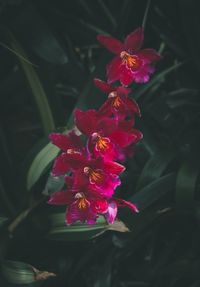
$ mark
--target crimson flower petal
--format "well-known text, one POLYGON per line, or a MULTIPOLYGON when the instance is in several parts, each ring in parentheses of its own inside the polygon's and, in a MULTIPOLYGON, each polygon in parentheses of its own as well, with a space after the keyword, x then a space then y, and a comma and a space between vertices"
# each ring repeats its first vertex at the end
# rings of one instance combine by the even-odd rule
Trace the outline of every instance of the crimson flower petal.
POLYGON ((107 69, 107 73, 108 83, 110 84, 118 80, 119 80, 121 71, 122 61, 120 57, 115 57, 107 66, 106 71, 107 69))
POLYGON ((131 91, 131 89, 127 88, 124 87, 124 86, 120 86, 116 88, 116 90, 117 94, 122 95, 128 95, 131 91))
POLYGON ((143 43, 144 37, 144 31, 142 27, 140 27, 131 33, 127 36, 124 43, 125 43, 125 50, 129 52, 129 53, 133 53, 138 51, 141 47, 143 43))
POLYGON ((92 200, 90 201, 91 205, 91 209, 94 213, 103 214, 107 212, 108 208, 108 204, 107 200, 103 199, 94 199, 96 200, 92 200))
POLYGON ((115 132, 111 135, 110 136, 111 141, 117 144, 122 148, 123 148, 129 145, 134 142, 137 142, 140 138, 141 140, 142 135, 139 131, 135 129, 130 132, 125 131, 121 131, 119 130, 115 132))
POLYGON ((67 135, 62 134, 58 133, 51 133, 49 136, 53 144, 60 148, 61 150, 66 151, 71 148, 81 148, 82 146, 82 144, 79 136, 78 136, 73 132, 72 132, 67 135))
POLYGON ((66 159, 66 153, 64 153, 60 155, 55 159, 53 166, 52 171, 53 176, 57 176, 66 174, 70 169, 70 164, 66 159))
POLYGON ((149 49, 144 49, 138 52, 137 55, 137 56, 141 58, 147 63, 151 63, 151 62, 160 60, 162 58, 161 56, 156 50, 148 48, 149 49))
POLYGON ((52 171, 54 177, 55 176, 63 175, 72 170, 76 170, 82 167, 84 167, 87 161, 85 157, 82 153, 78 152, 72 150, 70 153, 63 153, 55 159, 52 171))
POLYGON ((102 35, 98 35, 97 38, 98 41, 105 47, 110 51, 115 54, 120 54, 120 53, 123 49, 123 43, 117 39, 113 38, 109 36, 102 35))
POLYGON ((82 209, 84 210, 79 209, 77 205, 77 201, 76 201, 70 205, 67 209, 66 211, 66 215, 65 220, 67 225, 69 225, 77 221, 79 221, 83 223, 86 221, 89 224, 95 224, 97 216, 94 212, 92 212, 90 208, 82 209))
POLYGON ((133 211, 134 212, 138 213, 139 211, 136 205, 132 203, 122 199, 115 199, 116 203, 119 207, 127 207, 133 211))
POLYGON ((106 162, 103 163, 103 167, 105 171, 105 172, 112 174, 118 175, 124 171, 125 169, 126 168, 122 165, 116 162, 110 161, 106 162))
POLYGON ((127 86, 128 86, 133 82, 134 78, 134 73, 130 70, 132 69, 127 68, 126 65, 123 65, 121 68, 120 75, 119 79, 120 79, 121 84, 126 87, 127 86))
POLYGON ((97 87, 104 92, 109 94, 109 93, 113 91, 114 89, 112 86, 105 82, 99 79, 95 78, 94 81, 95 86, 97 87))
POLYGON ((73 197, 72 193, 71 193, 67 191, 60 191, 53 193, 48 201, 48 204, 57 205, 66 205, 71 203, 73 199, 73 197))
POLYGON ((112 102, 112 98, 108 98, 99 109, 99 113, 102 115, 107 116, 111 116, 112 114, 112 107, 111 109, 112 102))
POLYGON ((138 73, 135 73, 134 77, 134 81, 137 83, 144 83, 148 82, 150 78, 150 74, 153 74, 155 70, 155 69, 152 65, 151 67, 148 63, 144 65, 136 72, 138 73))
POLYGON ((75 121, 76 125, 81 132, 86 135, 89 135, 96 131, 96 127, 97 123, 98 115, 97 111, 92 109, 84 112, 78 109, 77 108, 74 112, 75 117, 75 121))
POLYGON ((117 123, 114 118, 101 117, 103 118, 98 121, 96 132, 100 132, 98 131, 103 132, 104 135, 108 135, 114 131, 117 127, 117 123))

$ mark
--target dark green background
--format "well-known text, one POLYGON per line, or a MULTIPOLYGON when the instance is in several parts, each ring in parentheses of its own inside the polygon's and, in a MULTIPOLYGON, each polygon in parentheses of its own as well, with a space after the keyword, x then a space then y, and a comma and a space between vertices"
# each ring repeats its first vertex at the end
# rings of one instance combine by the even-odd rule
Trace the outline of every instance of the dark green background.
MULTIPOLYGON (((2 258, 29 263, 41 270, 46 270, 57 273, 57 277, 43 282, 42 286, 105 287, 195 287, 200 286, 200 246, 199 211, 200 107, 200 6, 198 0, 152 0, 149 10, 145 28, 145 41, 144 46, 162 50, 163 59, 156 67, 156 72, 149 84, 143 85, 133 85, 132 97, 138 101, 142 112, 142 118, 136 121, 136 126, 144 133, 144 140, 137 146, 135 157, 127 162, 127 170, 122 178, 122 187, 118 192, 119 196, 137 203, 141 213, 136 216, 125 210, 120 211, 119 216, 129 227, 132 232, 124 234, 109 231, 92 240, 64 242, 48 240, 46 236, 50 227, 45 215, 57 210, 43 203, 20 225, 6 247, 2 241, 2 258)), ((28 166, 40 150, 48 141, 48 134, 52 129, 62 131, 67 124, 70 128, 72 111, 77 106, 83 109, 99 106, 105 98, 92 84, 92 79, 97 76, 105 80, 105 65, 113 56, 96 42, 96 34, 106 33, 122 39, 129 33, 142 24, 147 2, 143 0, 76 0, 72 1, 56 0, 10 0, 0 2, 0 194, 0 215, 8 219, 8 223, 30 204, 31 199, 40 198, 50 170, 46 171, 30 192, 25 186, 28 166), (18 57, 13 50, 12 37, 19 43, 32 65, 45 92, 53 119, 53 125, 41 121, 40 106, 36 101, 18 57)), ((1 276, 2 286, 15 286, 1 276)), ((7 226, 6 222, 2 228, 2 239, 7 226)))

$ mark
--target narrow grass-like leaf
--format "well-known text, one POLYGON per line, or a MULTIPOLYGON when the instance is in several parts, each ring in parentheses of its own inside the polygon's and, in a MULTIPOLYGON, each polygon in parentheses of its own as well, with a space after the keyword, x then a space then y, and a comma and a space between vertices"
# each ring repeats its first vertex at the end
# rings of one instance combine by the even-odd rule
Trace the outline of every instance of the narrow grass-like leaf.
POLYGON ((98 2, 104 12, 105 15, 108 19, 114 28, 116 28, 117 24, 117 23, 114 17, 106 5, 102 0, 98 0, 98 2))
POLYGON ((52 114, 51 109, 48 102, 47 96, 36 72, 32 65, 23 60, 23 58, 27 59, 27 55, 25 53, 23 49, 13 36, 9 32, 12 49, 16 52, 16 54, 22 55, 19 58, 20 63, 22 68, 24 72, 30 87, 36 103, 40 116, 44 130, 45 134, 48 134, 55 129, 54 119, 53 118, 52 114))
POLYGON ((79 20, 80 24, 86 27, 92 31, 98 34, 102 34, 110 36, 109 35, 109 33, 96 26, 94 26, 94 25, 90 23, 86 23, 84 20, 80 19, 79 20))
POLYGON ((146 23, 148 14, 151 1, 152 0, 147 0, 147 2, 144 15, 142 23, 142 27, 145 28, 146 23))
POLYGON ((166 69, 152 78, 149 83, 143 86, 143 88, 142 88, 134 94, 134 99, 138 100, 142 95, 146 93, 149 89, 160 81, 171 72, 176 69, 180 67, 183 63, 175 63, 174 65, 166 69))

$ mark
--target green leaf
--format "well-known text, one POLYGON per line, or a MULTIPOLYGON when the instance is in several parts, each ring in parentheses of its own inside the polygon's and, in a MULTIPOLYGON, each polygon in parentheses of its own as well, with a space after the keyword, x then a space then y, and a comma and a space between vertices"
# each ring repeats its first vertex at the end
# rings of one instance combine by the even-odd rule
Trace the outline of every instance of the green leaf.
POLYGON ((39 286, 41 285, 41 281, 53 276, 57 276, 53 273, 52 273, 45 271, 40 271, 34 267, 28 264, 21 262, 18 261, 4 260, 1 265, 1 271, 7 281, 13 284, 19 284, 33 286, 39 286))
POLYGON ((31 265, 20 262, 7 260, 2 262, 1 269, 2 273, 7 280, 9 282, 13 284, 23 284, 37 283, 32 286, 39 286, 38 283, 35 278, 35 273, 31 265))
POLYGON ((4 227, 5 222, 9 221, 8 220, 8 218, 3 216, 0 216, 0 229, 3 225, 4 227))
POLYGON ((143 210, 148 207, 159 199, 167 193, 173 190, 175 187, 176 174, 174 173, 170 173, 168 174, 163 176, 155 180, 146 186, 138 192, 133 196, 132 197, 132 202, 136 203, 138 206, 139 210, 143 210))
POLYGON ((53 118, 50 106, 49 105, 47 95, 46 95, 42 85, 35 70, 32 65, 31 65, 26 61, 23 58, 27 59, 27 55, 25 53, 23 49, 10 32, 9 34, 12 48, 16 53, 17 54, 22 55, 19 58, 20 63, 23 70, 27 79, 29 85, 32 91, 40 116, 44 130, 45 134, 47 135, 52 131, 55 129, 54 119, 53 118))
POLYGON ((60 150, 59 148, 50 143, 49 143, 44 147, 40 150, 40 151, 35 157, 28 171, 27 176, 27 188, 29 191, 38 180, 44 172, 48 166, 55 158, 58 154, 60 150))
POLYGON ((139 190, 154 180, 160 177, 167 167, 174 157, 175 156, 175 152, 171 151, 163 150, 165 151, 160 151, 150 157, 148 161, 146 163, 140 175, 137 185, 136 189, 137 191, 139 190))
POLYGON ((66 226, 65 221, 65 213, 55 213, 50 215, 51 224, 51 228, 48 235, 48 238, 52 240, 63 241, 77 241, 88 240, 98 236, 104 233, 105 231, 110 230, 121 232, 125 232, 129 231, 129 230, 122 221, 115 221, 114 224, 108 224, 103 216, 100 216, 97 220, 96 224, 92 225, 84 224, 80 223, 76 223, 72 225, 68 226, 66 226))
POLYGON ((55 213, 50 216, 52 226, 48 236, 49 239, 61 241, 78 241, 90 239, 99 235, 106 231, 108 229, 108 225, 104 218, 105 217, 100 217, 97 221, 97 223, 93 225, 90 225, 78 223, 68 226, 65 225, 65 213, 55 213))
POLYGON ((186 162, 181 166, 177 176, 176 187, 176 202, 178 206, 178 207, 185 208, 183 209, 193 207, 197 180, 199 172, 199 169, 190 163, 186 162))
POLYGON ((53 176, 50 174, 48 178, 44 189, 42 193, 44 194, 42 195, 46 195, 48 196, 57 191, 61 190, 63 187, 65 182, 64 177, 65 176, 53 176))

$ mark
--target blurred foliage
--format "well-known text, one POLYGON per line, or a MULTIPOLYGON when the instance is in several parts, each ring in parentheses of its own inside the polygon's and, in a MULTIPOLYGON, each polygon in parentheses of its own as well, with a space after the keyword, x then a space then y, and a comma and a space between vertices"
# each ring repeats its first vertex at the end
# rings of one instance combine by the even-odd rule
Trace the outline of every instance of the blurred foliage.
MULTIPOLYGON (((58 151, 49 142, 47 135, 52 129, 63 132, 72 127, 72 111, 77 106, 83 109, 99 106, 105 98, 93 85, 92 81, 95 76, 105 79, 105 66, 111 55, 99 46, 95 38, 98 33, 112 34, 118 38, 122 38, 137 27, 141 25, 147 4, 147 0, 78 0, 72 1, 56 0, 0 0, 0 37, 0 95, 0 169, 0 232, 1 286, 46 286, 145 287, 189 287, 200 286, 200 224, 200 186, 199 182, 200 106, 199 76, 200 66, 200 34, 199 0, 174 0, 166 1, 152 0, 146 20, 145 33, 145 47, 153 47, 161 51, 164 59, 158 64, 156 72, 149 83, 141 86, 135 85, 131 96, 137 100, 142 110, 142 118, 135 123, 143 133, 145 138, 138 144, 135 157, 127 162, 127 169, 122 178, 123 183, 119 191, 121 196, 138 204, 141 213, 134 216, 124 209, 120 211, 119 218, 127 225, 131 232, 121 233, 112 230, 101 221, 91 229, 86 226, 75 225, 68 229, 62 224, 64 209, 46 205, 46 195, 57 190, 63 185, 63 178, 53 180, 49 175, 51 163, 58 151), (51 272, 39 271, 33 267, 51 272), (19 221, 24 218, 23 222, 18 226, 19 221)), ((114 226, 114 230, 127 231, 122 222, 114 226)))

